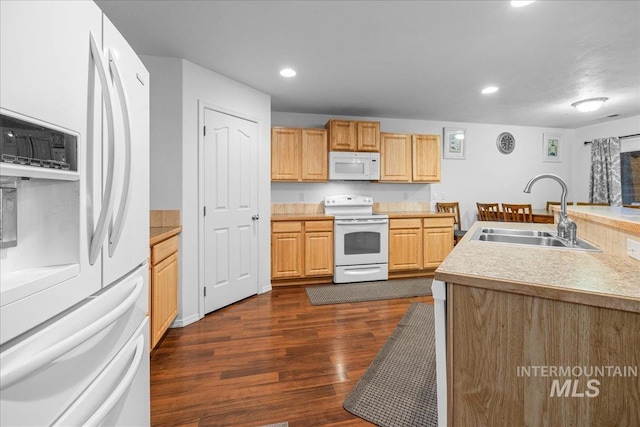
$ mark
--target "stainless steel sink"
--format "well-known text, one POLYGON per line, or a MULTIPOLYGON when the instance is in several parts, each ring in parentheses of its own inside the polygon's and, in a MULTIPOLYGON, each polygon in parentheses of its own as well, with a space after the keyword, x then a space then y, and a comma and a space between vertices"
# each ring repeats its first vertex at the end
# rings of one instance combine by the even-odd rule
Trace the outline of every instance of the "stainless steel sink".
POLYGON ((521 230, 505 229, 487 228, 483 228, 482 233, 490 234, 495 235, 528 236, 541 237, 556 237, 556 234, 551 232, 535 230, 521 230))
POLYGON ((559 238, 553 233, 536 230, 520 230, 479 228, 470 239, 475 241, 502 243, 509 244, 538 246, 574 250, 600 252, 598 248, 582 239, 577 239, 577 243, 572 245, 568 240, 559 238))

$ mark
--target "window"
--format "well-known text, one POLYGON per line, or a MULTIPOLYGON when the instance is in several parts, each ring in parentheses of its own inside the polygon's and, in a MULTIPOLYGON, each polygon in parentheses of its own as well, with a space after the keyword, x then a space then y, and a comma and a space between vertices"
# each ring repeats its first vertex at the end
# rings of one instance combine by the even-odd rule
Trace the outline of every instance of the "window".
POLYGON ((631 151, 627 152, 621 153, 621 169, 622 193, 623 205, 640 205, 640 151, 631 151))

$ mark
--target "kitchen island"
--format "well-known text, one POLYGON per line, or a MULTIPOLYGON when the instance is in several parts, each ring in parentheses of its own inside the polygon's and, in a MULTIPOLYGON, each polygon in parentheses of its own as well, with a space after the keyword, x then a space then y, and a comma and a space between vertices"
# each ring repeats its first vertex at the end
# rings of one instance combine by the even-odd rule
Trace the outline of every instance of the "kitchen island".
MULTIPOLYGON (((447 419, 449 425, 630 425, 640 425, 640 333, 640 261, 612 250, 605 241, 620 232, 640 241, 640 232, 636 233, 638 222, 632 209, 612 208, 599 210, 601 220, 578 208, 568 216, 582 216, 597 224, 605 223, 613 229, 602 235, 602 241, 591 241, 604 251, 593 252, 477 241, 471 239, 477 227, 511 228, 555 231, 555 225, 487 222, 477 222, 435 272, 435 279, 446 282, 447 419)), ((584 238, 579 225, 578 236, 584 238)))

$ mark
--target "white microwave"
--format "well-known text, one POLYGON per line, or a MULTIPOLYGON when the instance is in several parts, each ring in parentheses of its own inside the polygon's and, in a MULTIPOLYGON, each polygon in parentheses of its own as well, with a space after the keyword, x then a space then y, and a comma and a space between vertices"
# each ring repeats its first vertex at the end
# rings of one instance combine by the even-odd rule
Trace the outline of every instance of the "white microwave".
POLYGON ((380 153, 356 152, 329 152, 329 180, 356 180, 367 181, 380 179, 380 153))

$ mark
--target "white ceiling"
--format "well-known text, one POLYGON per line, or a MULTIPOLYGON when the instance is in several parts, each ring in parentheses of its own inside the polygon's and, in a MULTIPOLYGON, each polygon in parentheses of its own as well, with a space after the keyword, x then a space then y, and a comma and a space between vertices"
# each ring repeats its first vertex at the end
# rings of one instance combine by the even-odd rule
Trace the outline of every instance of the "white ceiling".
POLYGON ((98 4, 140 54, 183 58, 271 95, 273 111, 569 128, 577 128, 615 119, 604 117, 619 113, 621 118, 640 115, 640 1, 538 1, 524 8, 514 8, 506 1, 126 1, 98 0, 98 4), (581 113, 570 106, 572 102, 591 97, 609 97, 609 101, 597 112, 581 113), (292 79, 281 78, 279 70, 288 65, 299 73, 292 79), (493 95, 481 95, 480 90, 490 84, 501 88, 493 95))

